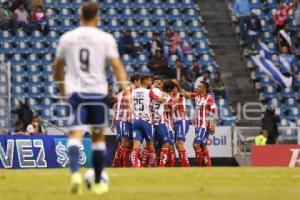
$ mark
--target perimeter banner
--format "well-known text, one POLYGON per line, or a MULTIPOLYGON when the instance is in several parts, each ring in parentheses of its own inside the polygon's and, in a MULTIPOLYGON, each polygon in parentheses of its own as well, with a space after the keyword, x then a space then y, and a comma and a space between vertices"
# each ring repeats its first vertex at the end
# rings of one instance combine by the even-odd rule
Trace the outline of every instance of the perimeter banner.
MULTIPOLYGON (((38 168, 56 168, 67 167, 69 162, 67 154, 67 138, 64 136, 34 136, 12 135, 6 135, 4 136, 0 136, 0 168, 15 169, 38 168)), ((80 164, 85 167, 91 167, 91 153, 90 146, 91 142, 90 138, 84 138, 82 145, 80 149, 80 164)))

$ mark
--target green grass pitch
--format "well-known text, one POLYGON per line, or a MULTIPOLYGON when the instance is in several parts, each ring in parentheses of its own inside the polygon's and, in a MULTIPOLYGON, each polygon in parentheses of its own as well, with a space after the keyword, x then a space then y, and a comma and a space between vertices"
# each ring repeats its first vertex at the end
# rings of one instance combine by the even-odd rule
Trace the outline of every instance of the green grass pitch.
POLYGON ((83 196, 76 196, 69 194, 69 174, 67 169, 22 170, 0 170, 0 200, 63 200, 68 199, 72 200, 83 199, 87 200, 91 199, 116 200, 180 200, 219 200, 223 199, 234 200, 260 199, 265 200, 295 200, 300 199, 300 169, 278 168, 219 168, 188 168, 124 169, 108 169, 110 177, 110 192, 102 196, 93 196, 85 189, 83 196))

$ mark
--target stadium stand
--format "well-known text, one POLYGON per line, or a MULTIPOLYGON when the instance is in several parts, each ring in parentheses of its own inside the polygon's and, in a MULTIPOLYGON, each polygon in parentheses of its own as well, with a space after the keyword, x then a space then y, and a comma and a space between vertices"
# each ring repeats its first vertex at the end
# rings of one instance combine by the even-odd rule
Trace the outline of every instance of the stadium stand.
MULTIPOLYGON (((300 122, 299 117, 300 117, 299 90, 300 71, 299 62, 299 46, 297 46, 296 33, 294 14, 293 10, 289 10, 288 20, 289 27, 288 31, 292 37, 292 42, 295 49, 293 52, 295 59, 295 74, 292 86, 290 87, 281 87, 277 84, 256 65, 251 58, 251 56, 259 54, 259 46, 251 50, 245 45, 244 41, 240 37, 240 44, 244 51, 244 55, 247 63, 247 68, 254 84, 256 90, 259 95, 259 100, 267 105, 273 105, 276 109, 276 113, 280 115, 281 121, 280 126, 285 127, 292 127, 300 126, 300 122)), ((253 12, 258 16, 262 28, 261 33, 259 38, 261 42, 265 43, 272 52, 272 60, 275 65, 279 67, 279 51, 277 43, 277 39, 274 35, 274 22, 273 17, 275 12, 278 7, 278 0, 269 0, 264 3, 258 0, 249 0, 252 14, 253 12)), ((296 131, 282 131, 282 138, 288 140, 297 140, 297 135, 296 131)), ((233 1, 228 1, 228 6, 231 13, 232 22, 237 22, 232 6, 233 1)), ((294 1, 288 0, 283 0, 285 5, 291 4, 294 1)), ((240 30, 238 26, 236 26, 236 33, 240 35, 240 30)))
MULTIPOLYGON (((18 99, 26 98, 30 99, 30 103, 36 114, 42 115, 42 119, 50 121, 60 126, 66 126, 67 121, 64 117, 69 114, 66 109, 52 106, 59 98, 52 98, 58 94, 58 88, 53 83, 52 65, 59 36, 69 30, 78 26, 78 9, 83 0, 45 0, 44 4, 49 21, 49 27, 50 31, 47 35, 43 35, 40 31, 35 31, 29 34, 21 30, 16 31, 16 33, 5 31, 0 31, 0 52, 4 58, 4 62, 10 62, 12 67, 12 108, 17 109, 18 99), (59 118, 55 119, 51 115, 52 111, 59 118)), ((181 37, 183 42, 191 48, 190 52, 184 55, 184 64, 185 68, 189 68, 192 64, 193 58, 198 58, 203 71, 208 69, 213 74, 218 71, 218 66, 214 59, 214 55, 209 46, 209 41, 206 36, 206 30, 201 17, 201 13, 194 0, 168 0, 164 1, 158 0, 133 0, 135 1, 123 0, 116 1, 108 0, 100 1, 101 5, 102 21, 100 28, 113 34, 118 40, 123 30, 131 29, 135 43, 143 47, 150 39, 153 31, 159 32, 161 35, 167 27, 172 27, 181 37)), ((147 66, 148 58, 144 47, 137 57, 133 58, 126 54, 121 57, 129 74, 134 72, 149 73, 147 66)), ((221 98, 216 102, 224 116, 232 116, 229 107, 229 100, 221 98)), ((174 69, 177 56, 172 53, 168 59, 170 67, 174 69)), ((231 118, 219 121, 219 125, 231 125, 235 121, 231 118)), ((107 67, 108 79, 109 83, 113 84, 114 80, 111 69, 107 67)), ((190 113, 193 113, 192 101, 189 102, 190 113)), ((0 0, 1 4, 5 0, 0 0)))

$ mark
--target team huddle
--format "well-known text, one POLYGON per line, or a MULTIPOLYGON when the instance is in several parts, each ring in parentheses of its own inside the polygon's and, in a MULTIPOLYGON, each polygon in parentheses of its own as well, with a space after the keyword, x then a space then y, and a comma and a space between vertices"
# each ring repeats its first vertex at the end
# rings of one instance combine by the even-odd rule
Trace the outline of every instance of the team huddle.
POLYGON ((195 103, 195 115, 194 119, 195 129, 195 138, 193 144, 198 166, 202 166, 203 162, 208 167, 212 165, 207 146, 207 141, 210 134, 214 134, 217 115, 217 108, 213 96, 209 94, 209 85, 205 82, 201 82, 194 93, 186 92, 180 87, 176 80, 163 80, 163 78, 158 76, 152 77, 147 75, 133 74, 130 78, 130 86, 115 95, 114 115, 112 125, 112 131, 116 130, 117 136, 118 147, 116 151, 113 163, 113 167, 167 167, 175 167, 175 146, 178 152, 179 158, 179 163, 181 167, 189 167, 190 165, 184 145, 186 135, 189 130, 189 126, 190 122, 187 116, 186 99, 193 99, 195 103))

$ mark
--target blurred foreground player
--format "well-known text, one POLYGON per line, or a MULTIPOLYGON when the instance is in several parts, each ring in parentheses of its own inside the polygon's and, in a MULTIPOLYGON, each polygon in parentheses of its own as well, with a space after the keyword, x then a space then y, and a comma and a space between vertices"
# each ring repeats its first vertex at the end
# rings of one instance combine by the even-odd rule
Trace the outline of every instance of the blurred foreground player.
POLYGON ((61 36, 56 54, 56 58, 54 66, 55 74, 55 80, 65 84, 60 84, 60 92, 62 96, 68 95, 68 101, 73 110, 74 120, 69 132, 68 147, 68 151, 71 173, 71 193, 78 194, 82 193, 82 177, 79 171, 79 150, 82 142, 83 132, 88 126, 92 128, 92 156, 93 166, 95 173, 95 182, 91 187, 93 194, 102 194, 108 192, 108 187, 107 183, 101 181, 101 174, 105 164, 106 150, 105 138, 103 132, 107 116, 106 96, 108 92, 108 86, 105 71, 106 61, 111 64, 117 79, 124 89, 126 87, 127 79, 127 74, 119 58, 118 50, 116 42, 112 35, 96 28, 100 20, 98 13, 99 8, 97 3, 89 2, 84 2, 80 9, 80 27, 68 32, 61 36), (64 78, 64 66, 68 67, 64 78))

